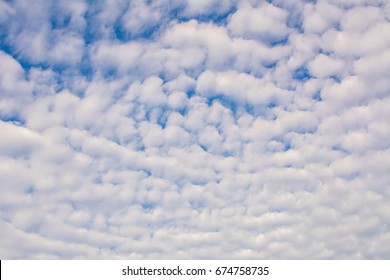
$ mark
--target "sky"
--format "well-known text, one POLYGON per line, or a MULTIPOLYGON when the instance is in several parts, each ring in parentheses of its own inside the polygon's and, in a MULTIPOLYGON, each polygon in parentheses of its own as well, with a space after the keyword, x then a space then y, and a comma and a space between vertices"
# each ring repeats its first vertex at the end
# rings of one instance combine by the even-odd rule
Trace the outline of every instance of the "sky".
POLYGON ((98 1, 66 0, 52 1, 0 0, 0 259, 390 259, 390 0, 271 0, 267 1, 237 0, 102 0, 98 1))

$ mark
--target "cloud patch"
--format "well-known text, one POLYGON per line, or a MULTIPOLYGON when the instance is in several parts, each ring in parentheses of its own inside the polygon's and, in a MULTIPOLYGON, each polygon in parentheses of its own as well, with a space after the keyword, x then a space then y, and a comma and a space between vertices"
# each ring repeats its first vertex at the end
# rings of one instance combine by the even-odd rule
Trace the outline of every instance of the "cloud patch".
POLYGON ((390 25, 387 1, 347 1, 327 0, 311 3, 304 1, 170 1, 103 1, 98 3, 81 1, 39 1, 33 6, 23 0, 0 3, 0 214, 0 257, 8 259, 325 259, 388 259, 390 250, 389 187, 390 85, 388 78, 390 25))

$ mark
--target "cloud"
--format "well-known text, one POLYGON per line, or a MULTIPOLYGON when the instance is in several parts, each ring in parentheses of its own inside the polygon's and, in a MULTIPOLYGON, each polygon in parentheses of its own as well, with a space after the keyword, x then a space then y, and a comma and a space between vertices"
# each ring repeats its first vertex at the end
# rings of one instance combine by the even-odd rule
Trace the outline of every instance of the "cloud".
POLYGON ((303 27, 305 32, 312 33, 322 33, 327 30, 333 26, 337 26, 338 25, 343 14, 343 10, 336 6, 331 4, 326 1, 320 1, 315 4, 316 5, 309 3, 304 6, 303 16, 304 15, 303 23, 303 27))
POLYGON ((216 96, 220 95, 230 97, 240 102, 247 102, 253 105, 267 105, 273 102, 284 103, 289 99, 288 92, 278 88, 273 84, 265 82, 250 75, 243 73, 236 73, 232 71, 215 74, 207 69, 206 71, 201 74, 197 82, 197 90, 200 94, 208 96, 216 96))
POLYGON ((286 25, 287 13, 286 11, 266 2, 261 4, 257 7, 253 7, 247 4, 241 5, 235 13, 231 17, 228 24, 228 29, 236 36, 241 36, 245 38, 257 38, 264 41, 275 40, 281 40, 287 37, 289 31, 286 25))
POLYGON ((124 29, 131 35, 136 35, 146 31, 150 28, 152 28, 157 25, 162 21, 162 16, 159 11, 158 7, 153 7, 152 5, 148 5, 143 1, 139 1, 137 2, 130 2, 128 8, 126 12, 122 17, 122 21, 124 29))
POLYGON ((319 54, 315 59, 310 62, 308 66, 313 75, 318 77, 321 78, 332 76, 340 76, 344 67, 345 67, 343 61, 332 58, 323 54, 319 54))
POLYGON ((24 71, 20 64, 13 58, 4 52, 0 51, 0 63, 4 66, 0 72, 0 98, 1 96, 0 105, 0 116, 4 118, 9 118, 14 117, 20 114, 21 110, 20 105, 28 102, 32 99, 31 84, 28 80, 26 80, 24 71))
POLYGON ((27 1, 0 2, 0 179, 0 257, 9 259, 387 259, 390 251, 389 216, 389 105, 389 18, 387 1, 348 1, 326 0, 309 3, 305 1, 169 1, 103 1, 96 3, 81 1, 41 1, 32 7, 27 1))
POLYGON ((358 56, 362 56, 366 55, 387 49, 390 43, 388 37, 385 35, 389 33, 390 26, 388 22, 380 22, 376 24, 369 27, 369 29, 361 33, 356 31, 337 31, 333 29, 329 30, 324 34, 322 38, 324 43, 324 47, 326 50, 333 51, 341 56, 346 56, 351 55, 358 56), (367 44, 363 44, 363 42, 370 42, 367 44))

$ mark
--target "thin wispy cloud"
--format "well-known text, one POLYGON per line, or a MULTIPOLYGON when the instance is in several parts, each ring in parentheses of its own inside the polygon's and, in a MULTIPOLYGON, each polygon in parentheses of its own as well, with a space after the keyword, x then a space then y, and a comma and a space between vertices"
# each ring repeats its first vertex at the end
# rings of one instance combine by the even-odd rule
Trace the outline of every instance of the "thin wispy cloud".
POLYGON ((0 1, 0 257, 6 259, 303 259, 390 259, 390 2, 385 0, 253 1, 50 1, 0 1))

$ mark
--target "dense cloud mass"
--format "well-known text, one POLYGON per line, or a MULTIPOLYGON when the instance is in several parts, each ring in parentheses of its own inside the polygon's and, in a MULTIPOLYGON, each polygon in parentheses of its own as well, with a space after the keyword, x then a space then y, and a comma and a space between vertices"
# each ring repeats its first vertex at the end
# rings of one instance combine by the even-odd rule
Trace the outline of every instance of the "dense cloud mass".
POLYGON ((240 0, 182 1, 155 0, 85 1, 81 0, 41 1, 13 0, 0 3, 0 259, 390 259, 390 0, 251 1, 240 0))

